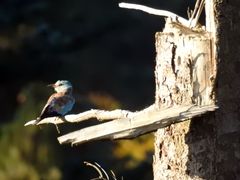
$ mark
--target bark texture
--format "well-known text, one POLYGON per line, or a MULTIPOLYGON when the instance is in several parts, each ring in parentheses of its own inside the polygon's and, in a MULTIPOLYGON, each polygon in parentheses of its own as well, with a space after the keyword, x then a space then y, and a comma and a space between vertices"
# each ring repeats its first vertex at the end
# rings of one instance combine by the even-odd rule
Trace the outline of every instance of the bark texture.
MULTIPOLYGON (((213 74, 209 76, 209 82, 214 86, 215 76, 217 73, 216 81, 216 90, 212 89, 205 89, 204 95, 198 96, 194 95, 194 79, 191 87, 188 78, 184 78, 182 82, 178 80, 180 78, 174 78, 174 70, 172 75, 168 69, 162 67, 172 56, 167 54, 168 50, 159 50, 159 44, 165 41, 159 40, 158 33, 156 38, 157 58, 156 76, 157 80, 156 95, 156 102, 159 108, 163 106, 175 105, 182 103, 206 103, 214 100, 216 96, 216 101, 219 107, 215 114, 211 114, 198 118, 171 126, 167 128, 158 130, 155 135, 155 151, 153 167, 155 180, 184 179, 199 179, 222 180, 228 179, 231 180, 240 179, 240 89, 240 69, 240 61, 239 57, 240 47, 240 1, 236 0, 229 1, 225 0, 213 0, 214 18, 216 36, 210 33, 215 42, 208 47, 211 49, 216 45, 216 54, 212 54, 210 60, 213 64, 212 69, 213 74), (185 84, 185 89, 178 91, 168 87, 176 87, 176 82, 185 84), (217 61, 214 64, 215 56, 217 61), (215 75, 214 73, 217 68, 217 72, 215 75), (181 95, 181 92, 187 95, 181 95), (164 57, 161 56, 165 53, 164 57)), ((183 72, 189 73, 190 71, 186 68, 183 72)), ((183 43, 188 44, 187 37, 183 43)), ((178 59, 175 55, 174 62, 178 59)), ((170 68, 172 63, 167 63, 170 68)), ((215 47, 211 53, 215 53, 215 47)), ((177 67, 174 67, 176 72, 177 67)), ((196 92, 202 92, 201 90, 196 92)))
MULTIPOLYGON (((167 22, 163 33, 156 33, 156 47, 157 53, 155 74, 156 76, 156 105, 160 108, 190 104, 204 105, 214 103, 214 93, 213 89, 216 75, 215 68, 215 62, 212 58, 211 54, 211 42, 209 34, 204 31, 193 31, 183 27, 175 23, 167 22)), ((155 146, 154 167, 154 177, 156 180, 183 179, 201 179, 200 176, 204 176, 206 174, 211 174, 212 170, 212 166, 205 166, 205 162, 199 162, 198 158, 203 158, 208 162, 212 162, 213 150, 209 140, 204 135, 199 135, 192 130, 192 121, 186 121, 163 129, 159 129, 156 133, 155 146), (208 157, 202 152, 206 151, 205 147, 210 147, 206 150, 210 153, 208 157), (191 138, 191 136, 197 137, 195 139, 191 138)), ((207 125, 203 129, 207 130, 207 125)))
POLYGON ((215 10, 216 14, 215 16, 217 28, 218 71, 217 84, 217 98, 220 109, 216 113, 216 118, 215 123, 217 140, 216 143, 216 161, 217 175, 216 179, 220 180, 229 179, 240 179, 240 102, 240 64, 240 60, 239 56, 240 52, 240 4, 240 0, 216 0, 215 5, 215 10))

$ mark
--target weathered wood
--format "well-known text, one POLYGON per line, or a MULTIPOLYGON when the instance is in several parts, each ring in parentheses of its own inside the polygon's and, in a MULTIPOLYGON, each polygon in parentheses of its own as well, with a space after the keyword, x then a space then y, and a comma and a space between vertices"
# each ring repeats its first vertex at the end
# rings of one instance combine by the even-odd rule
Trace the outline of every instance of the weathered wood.
POLYGON ((154 179, 168 179, 196 179, 219 180, 231 179, 235 180, 240 179, 240 168, 239 164, 240 160, 240 106, 240 93, 239 89, 240 85, 239 77, 240 61, 239 63, 240 35, 240 13, 240 0, 234 0, 228 1, 226 0, 212 0, 206 1, 206 29, 209 33, 211 40, 212 57, 211 60, 217 62, 211 67, 217 70, 217 78, 216 95, 216 99, 220 109, 213 114, 181 123, 172 125, 168 128, 162 129, 157 131, 156 136, 154 163, 154 179))
POLYGON ((93 140, 106 139, 114 139, 131 138, 139 136, 139 135, 154 131, 159 128, 162 128, 174 123, 180 122, 192 117, 198 116, 205 113, 210 111, 214 111, 217 107, 215 105, 205 106, 200 107, 200 106, 189 105, 185 106, 174 107, 158 110, 153 106, 143 111, 140 111, 130 118, 119 119, 108 122, 102 124, 89 127, 64 135, 59 137, 58 140, 61 144, 64 143, 78 144, 93 140))
MULTIPOLYGON (((209 33, 201 29, 197 30, 192 30, 175 23, 167 21, 164 31, 161 33, 156 33, 156 50, 157 52, 155 74, 156 82, 156 104, 159 109, 170 106, 195 104, 200 105, 207 105, 214 104, 215 100, 214 91, 214 86, 216 74, 216 63, 212 56, 212 46, 211 37, 209 33)), ((190 167, 192 166, 191 173, 199 174, 203 164, 194 167, 197 161, 189 162, 189 147, 186 143, 186 138, 190 129, 191 121, 176 124, 163 129, 159 129, 155 134, 155 151, 153 167, 154 171, 154 179, 157 180, 194 179, 198 179, 198 177, 191 177, 188 173, 190 167)), ((208 143, 204 141, 202 144, 206 145, 208 143)))
POLYGON ((157 52, 155 73, 156 83, 156 96, 155 101, 159 108, 166 107, 173 105, 196 104, 201 105, 214 104, 213 91, 213 84, 215 76, 215 65, 211 58, 211 43, 209 34, 204 31, 196 32, 181 26, 181 25, 174 23, 168 21, 165 29, 163 33, 156 33, 156 46, 157 52))

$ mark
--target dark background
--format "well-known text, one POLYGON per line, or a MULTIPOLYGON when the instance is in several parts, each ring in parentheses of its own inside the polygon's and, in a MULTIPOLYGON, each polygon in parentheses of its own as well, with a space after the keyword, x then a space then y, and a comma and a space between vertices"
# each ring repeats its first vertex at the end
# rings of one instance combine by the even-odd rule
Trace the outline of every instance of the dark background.
MULTIPOLYGON (((133 110, 141 110, 154 102, 154 96, 155 86, 154 81, 155 45, 154 33, 162 30, 164 23, 164 18, 147 14, 140 11, 119 8, 117 0, 47 0, 1 0, 0 5, 0 75, 1 79, 0 92, 1 107, 0 112, 0 179, 89 179, 97 177, 95 170, 84 165, 83 161, 96 162, 107 171, 113 170, 119 179, 122 175, 124 179, 152 179, 152 170, 153 138, 152 134, 143 136, 134 140, 108 141, 93 142, 74 147, 67 145, 59 145, 56 139, 59 135, 54 126, 30 127, 23 127, 25 122, 38 116, 48 97, 53 91, 45 86, 60 79, 71 81, 74 86, 74 95, 76 99, 76 105, 71 113, 78 113, 93 108, 105 109, 109 110, 119 108, 133 110)), ((132 3, 137 3, 174 12, 186 18, 187 7, 193 7, 194 1, 178 0, 161 1, 157 0, 139 1, 126 1, 132 3)), ((88 122, 74 125, 63 125, 59 127, 62 134, 97 123, 93 120, 88 122)))

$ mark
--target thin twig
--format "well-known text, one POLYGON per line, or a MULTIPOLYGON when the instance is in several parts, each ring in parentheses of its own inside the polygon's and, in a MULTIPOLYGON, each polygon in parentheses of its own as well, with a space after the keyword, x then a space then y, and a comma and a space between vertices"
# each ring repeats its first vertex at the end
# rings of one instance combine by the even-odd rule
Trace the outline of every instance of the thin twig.
POLYGON ((129 3, 125 3, 121 2, 123 3, 119 3, 119 7, 124 8, 140 10, 148 13, 151 14, 160 16, 169 17, 179 22, 183 25, 188 27, 189 25, 189 21, 186 19, 176 14, 169 11, 156 9, 148 7, 143 5, 129 3))
POLYGON ((113 180, 117 180, 115 173, 111 170, 110 171, 112 175, 113 180))
POLYGON ((101 170, 104 174, 107 180, 109 180, 109 177, 105 170, 97 163, 95 161, 96 166, 100 169, 101 169, 101 170))
POLYGON ((193 12, 192 11, 188 6, 187 13, 188 19, 190 19, 193 12))
POLYGON ((206 0, 201 0, 200 6, 195 17, 195 24, 192 25, 192 27, 195 27, 197 24, 199 19, 204 7, 205 1, 206 0))
POLYGON ((191 17, 189 21, 190 23, 189 22, 189 27, 196 27, 197 24, 201 14, 204 6, 205 0, 197 0, 197 1, 195 5, 194 10, 191 17))
MULTIPOLYGON (((84 164, 88 165, 86 166, 90 166, 92 167, 98 172, 99 176, 99 177, 91 179, 92 180, 110 180, 109 176, 105 169, 103 169, 97 162, 93 162, 95 163, 93 164, 86 161, 84 161, 84 164)), ((117 180, 117 179, 114 172, 111 170, 110 171, 112 175, 113 180, 117 180)))
POLYGON ((190 22, 194 19, 198 9, 199 9, 200 1, 202 0, 197 0, 195 4, 195 6, 190 18, 190 22))
POLYGON ((104 179, 103 175, 101 171, 102 169, 103 168, 99 169, 99 165, 95 162, 96 165, 93 164, 88 162, 84 161, 84 164, 88 165, 86 166, 91 166, 92 167, 98 172, 99 176, 98 178, 94 178, 91 180, 96 179, 100 179, 104 180, 105 178, 104 179))

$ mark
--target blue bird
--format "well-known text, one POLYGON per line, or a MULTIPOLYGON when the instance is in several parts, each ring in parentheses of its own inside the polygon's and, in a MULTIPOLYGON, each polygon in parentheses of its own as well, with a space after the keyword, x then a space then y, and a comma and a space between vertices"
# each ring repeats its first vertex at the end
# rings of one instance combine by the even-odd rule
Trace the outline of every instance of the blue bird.
POLYGON ((59 80, 54 84, 47 85, 53 87, 56 92, 57 93, 52 94, 49 98, 40 115, 37 119, 37 120, 36 124, 42 120, 43 119, 48 117, 52 117, 57 116, 61 117, 63 116, 71 110, 75 102, 75 100, 73 96, 72 95, 72 85, 69 81, 65 80, 59 80))

